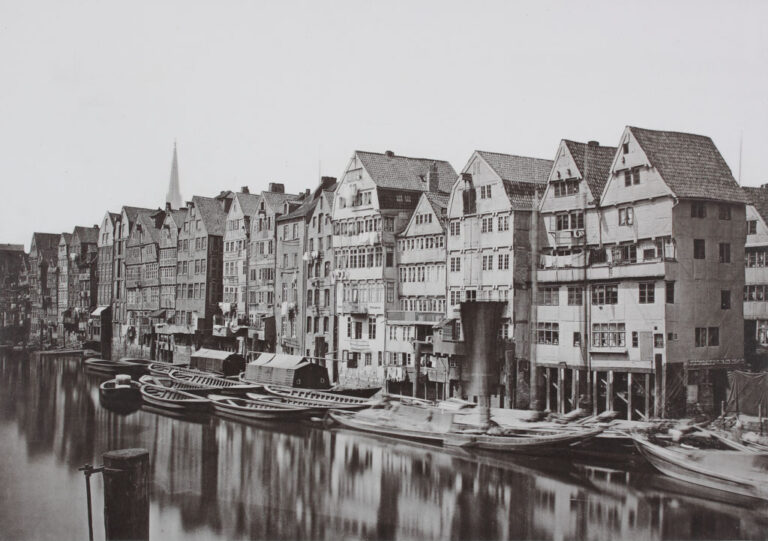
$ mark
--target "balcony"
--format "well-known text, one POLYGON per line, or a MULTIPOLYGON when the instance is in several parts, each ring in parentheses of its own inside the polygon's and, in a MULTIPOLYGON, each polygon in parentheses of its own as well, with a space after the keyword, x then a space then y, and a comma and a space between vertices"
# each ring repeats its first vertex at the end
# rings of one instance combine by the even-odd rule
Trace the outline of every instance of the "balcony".
POLYGON ((342 303, 342 312, 344 313, 365 315, 368 314, 368 305, 363 303, 357 302, 347 302, 342 303))
POLYGON ((416 323, 438 323, 446 316, 442 313, 430 312, 404 311, 387 311, 387 319, 391 321, 398 321, 416 323))

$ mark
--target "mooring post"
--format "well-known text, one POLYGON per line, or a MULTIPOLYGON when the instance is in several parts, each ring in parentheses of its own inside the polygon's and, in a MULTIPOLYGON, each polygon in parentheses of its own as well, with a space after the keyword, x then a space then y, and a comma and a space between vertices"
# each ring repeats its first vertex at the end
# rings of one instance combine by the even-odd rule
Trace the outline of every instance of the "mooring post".
POLYGON ((104 481, 104 512, 105 536, 107 540, 149 540, 149 452, 144 449, 124 449, 103 453, 104 481))

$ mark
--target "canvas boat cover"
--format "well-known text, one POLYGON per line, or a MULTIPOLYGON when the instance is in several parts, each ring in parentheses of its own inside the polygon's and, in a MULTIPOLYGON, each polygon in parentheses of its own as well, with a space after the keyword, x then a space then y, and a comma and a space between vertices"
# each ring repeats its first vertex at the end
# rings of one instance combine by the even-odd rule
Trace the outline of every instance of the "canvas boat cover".
POLYGON ((730 392, 729 393, 727 411, 742 414, 757 416, 761 413, 765 416, 768 411, 768 373, 753 373, 741 371, 733 371, 728 374, 730 392))

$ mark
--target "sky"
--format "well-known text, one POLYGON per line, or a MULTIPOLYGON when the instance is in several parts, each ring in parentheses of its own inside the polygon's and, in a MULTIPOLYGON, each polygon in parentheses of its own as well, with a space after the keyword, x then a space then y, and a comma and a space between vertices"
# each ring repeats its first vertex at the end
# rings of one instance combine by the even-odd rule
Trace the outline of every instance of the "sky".
POLYGON ((174 140, 177 144, 183 198, 247 186, 254 192, 281 181, 291 193, 317 186, 319 175, 341 176, 354 149, 449 160, 459 172, 475 149, 552 159, 561 138, 615 145, 626 125, 703 134, 712 137, 737 178, 740 159, 742 185, 768 183, 761 157, 768 145, 768 2, 692 2, 418 1, 239 1, 165 0, 118 2, 79 0, 0 1, 0 241, 29 244, 33 231, 56 232, 99 223, 107 210, 118 212, 123 205, 162 207, 168 185, 174 140))

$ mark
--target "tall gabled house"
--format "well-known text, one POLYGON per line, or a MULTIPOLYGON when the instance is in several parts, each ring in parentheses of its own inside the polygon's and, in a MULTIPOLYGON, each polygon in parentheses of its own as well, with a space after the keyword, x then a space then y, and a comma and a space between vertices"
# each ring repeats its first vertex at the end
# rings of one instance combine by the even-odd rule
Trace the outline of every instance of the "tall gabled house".
POLYGON ((29 281, 31 311, 30 334, 39 335, 45 340, 50 340, 57 326, 57 305, 58 293, 57 286, 58 280, 57 269, 59 234, 44 233, 34 232, 30 243, 29 264, 30 268, 29 281), (49 286, 49 274, 52 279, 53 287, 49 286))
POLYGON ((70 249, 70 288, 69 295, 73 312, 72 316, 75 321, 77 337, 82 340, 87 339, 88 322, 91 312, 96 308, 97 294, 97 279, 98 243, 99 230, 98 226, 88 227, 76 226, 73 231, 70 249))
POLYGON ((768 365, 768 284, 768 184, 757 187, 743 187, 749 202, 746 207, 746 225, 747 231, 744 260, 745 268, 744 306, 745 344, 745 358, 753 369, 764 370, 768 365))
MULTIPOLYGON (((481 151, 475 151, 453 185, 448 205, 447 268, 447 301, 446 320, 440 327, 434 348, 435 352, 449 357, 462 373, 461 394, 468 397, 470 366, 465 358, 459 306, 466 301, 494 301, 506 303, 498 332, 501 354, 514 357, 516 366, 528 361, 530 290, 532 266, 531 228, 533 212, 539 193, 543 191, 552 166, 551 160, 481 151)), ((493 404, 501 405, 510 401, 509 393, 501 387, 491 390, 493 404)))
POLYGON ((404 228, 423 193, 428 192, 448 194, 457 174, 448 161, 400 156, 390 151, 379 153, 356 151, 347 166, 337 189, 333 210, 333 239, 337 296, 338 338, 337 355, 341 354, 339 379, 381 385, 385 378, 386 325, 387 311, 398 309, 397 289, 396 246, 395 234, 404 228))
POLYGON ((257 211, 251 222, 250 245, 248 256, 248 307, 250 350, 275 352, 276 331, 275 327, 276 277, 276 218, 289 212, 297 205, 291 205, 300 195, 285 193, 284 185, 280 183, 270 183, 267 191, 260 192, 257 211))
MULTIPOLYGON (((542 380, 542 398, 553 408, 557 388, 565 391, 558 401, 559 409, 570 409, 582 397, 590 397, 594 411, 617 410, 627 417, 676 416, 699 410, 716 411, 725 396, 727 368, 743 364, 743 305, 745 221, 745 195, 733 178, 730 169, 710 138, 698 135, 627 127, 623 132, 610 167, 597 212, 599 226, 595 244, 588 250, 587 291, 583 291, 589 332, 587 345, 587 375, 576 379, 550 367, 537 368, 542 380)), ((565 288, 546 292, 544 282, 560 283, 583 273, 582 269, 553 270, 539 272, 541 300, 565 298, 565 288)), ((550 333, 542 347, 552 349, 577 338, 553 328, 536 330, 550 333)), ((537 362, 545 357, 538 349, 537 362)))

